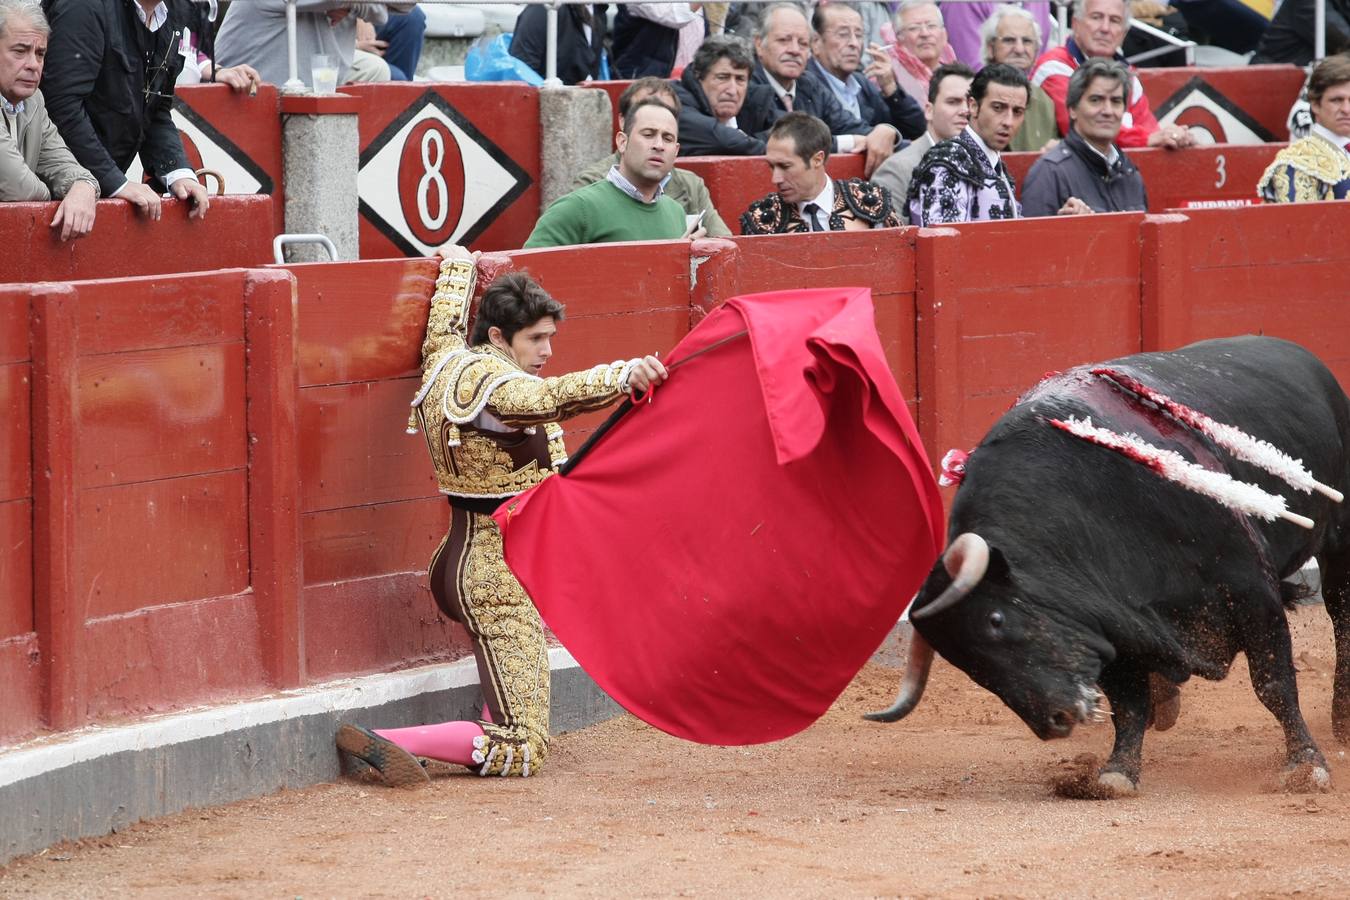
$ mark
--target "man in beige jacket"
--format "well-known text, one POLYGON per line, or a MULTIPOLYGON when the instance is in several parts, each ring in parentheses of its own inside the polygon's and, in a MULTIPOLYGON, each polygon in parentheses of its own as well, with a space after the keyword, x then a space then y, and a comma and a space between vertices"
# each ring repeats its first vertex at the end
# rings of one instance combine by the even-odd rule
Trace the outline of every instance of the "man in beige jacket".
POLYGON ((91 232, 99 192, 97 180, 76 161, 47 114, 39 87, 50 29, 38 0, 0 0, 0 201, 46 201, 57 197, 62 199, 50 226, 59 229, 62 241, 91 232))

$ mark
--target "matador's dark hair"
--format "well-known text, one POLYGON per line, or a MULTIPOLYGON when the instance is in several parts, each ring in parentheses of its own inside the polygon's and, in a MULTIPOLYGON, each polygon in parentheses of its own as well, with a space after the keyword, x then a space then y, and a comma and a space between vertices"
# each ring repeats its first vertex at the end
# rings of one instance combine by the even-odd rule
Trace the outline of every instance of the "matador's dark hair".
POLYGON ((564 305, 551 297, 532 277, 522 272, 512 272, 497 277, 485 291, 479 306, 470 340, 471 346, 489 342, 488 332, 491 327, 498 327, 508 342, 521 330, 529 327, 543 318, 548 317, 561 322, 564 317, 564 305))

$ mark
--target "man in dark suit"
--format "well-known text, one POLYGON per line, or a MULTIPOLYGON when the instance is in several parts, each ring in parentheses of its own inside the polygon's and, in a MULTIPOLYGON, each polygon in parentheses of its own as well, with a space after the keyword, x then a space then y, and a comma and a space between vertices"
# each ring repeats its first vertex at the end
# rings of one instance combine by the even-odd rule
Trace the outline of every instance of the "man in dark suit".
POLYGON ((840 3, 817 4, 812 17, 812 57, 807 71, 830 88, 843 108, 871 126, 890 123, 907 139, 915 139, 924 133, 926 126, 924 112, 919 102, 900 89, 888 57, 883 54, 873 54, 865 72, 861 71, 865 35, 862 16, 851 6, 840 3))
POLYGON ((799 111, 808 113, 822 120, 832 133, 835 153, 866 152, 864 171, 868 175, 896 149, 899 131, 889 124, 871 126, 844 109, 829 88, 806 70, 810 57, 810 28, 802 9, 793 3, 777 3, 767 7, 755 38, 755 47, 758 60, 751 82, 769 86, 775 94, 775 107, 782 112, 799 111))
POLYGON ((782 113, 774 104, 774 94, 767 85, 749 83, 755 57, 746 39, 729 34, 706 37, 673 88, 680 104, 679 127, 682 155, 759 155, 765 152, 767 130, 782 113))
POLYGON ((196 178, 171 115, 176 77, 184 62, 179 46, 188 12, 186 0, 45 0, 44 11, 52 29, 42 84, 48 113, 78 162, 98 180, 102 197, 125 199, 154 220, 161 216, 160 190, 192 203, 190 217, 203 217, 209 205, 205 188, 196 178), (154 180, 150 185, 130 182, 124 173, 137 157, 154 180))

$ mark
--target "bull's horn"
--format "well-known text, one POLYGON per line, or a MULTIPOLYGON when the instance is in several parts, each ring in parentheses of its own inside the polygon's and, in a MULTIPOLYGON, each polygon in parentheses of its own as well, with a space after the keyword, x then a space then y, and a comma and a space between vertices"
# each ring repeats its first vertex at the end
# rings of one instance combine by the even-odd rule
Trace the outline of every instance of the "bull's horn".
POLYGON ((863 717, 873 721, 894 722, 907 715, 913 710, 921 698, 925 687, 934 652, 930 644, 910 626, 910 635, 907 668, 895 701, 890 707, 882 711, 867 713, 863 717))
POLYGON ((989 563, 989 547, 983 538, 971 531, 960 535, 954 540, 944 555, 943 563, 953 581, 936 600, 910 612, 911 620, 924 620, 952 607, 962 600, 983 578, 989 563))

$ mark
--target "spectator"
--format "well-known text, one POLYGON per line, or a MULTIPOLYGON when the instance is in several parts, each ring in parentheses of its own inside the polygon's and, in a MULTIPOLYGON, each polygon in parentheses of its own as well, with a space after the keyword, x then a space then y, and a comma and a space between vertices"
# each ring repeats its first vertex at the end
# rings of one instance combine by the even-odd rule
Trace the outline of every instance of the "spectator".
POLYGON ((901 89, 914 98, 926 96, 932 72, 940 65, 956 61, 956 56, 947 40, 947 33, 943 23, 943 15, 934 0, 903 0, 897 15, 899 26, 898 36, 892 29, 883 29, 896 78, 901 89))
MULTIPOLYGON (((1290 63, 1305 67, 1313 62, 1315 11, 1318 0, 1284 0, 1278 6, 1251 59, 1251 64, 1290 63)), ((1325 49, 1328 54, 1334 54, 1350 49, 1350 0, 1325 0, 1325 49)))
POLYGON ((703 38, 704 22, 697 4, 653 2, 620 5, 614 22, 613 43, 615 77, 627 79, 648 76, 669 77, 675 66, 683 32, 687 29, 696 34, 695 47, 703 38))
MULTIPOLYGON (((298 78, 312 89, 311 56, 324 53, 337 63, 339 83, 347 83, 353 78, 358 20, 364 20, 378 28, 386 23, 388 12, 384 3, 356 3, 349 0, 297 0, 296 54, 298 78)), ((286 19, 286 0, 249 0, 230 3, 217 38, 217 61, 223 65, 250 64, 266 82, 281 85, 289 79, 286 19)), ((378 66, 363 65, 355 68, 356 77, 365 79, 388 78, 382 61, 378 66)), ((392 9, 409 9, 412 3, 389 4, 392 9)))
POLYGON ((675 111, 654 98, 632 104, 616 138, 620 161, 611 168, 605 180, 583 187, 557 199, 544 211, 524 246, 530 248, 622 241, 660 240, 703 235, 700 227, 692 235, 681 205, 663 194, 679 148, 677 133, 678 123, 675 111))
POLYGON ((1072 125, 1064 140, 1033 163, 1022 191, 1023 214, 1028 217, 1147 210, 1148 203, 1144 182, 1137 168, 1114 143, 1121 129, 1132 77, 1127 67, 1115 60, 1088 59, 1070 78, 1067 97, 1072 125))
POLYGON ((825 168, 832 142, 828 127, 820 119, 803 112, 785 114, 769 132, 766 155, 776 192, 753 203, 741 218, 742 233, 747 235, 856 230, 866 230, 875 227, 897 227, 901 224, 895 213, 889 192, 884 188, 859 179, 831 180, 825 168))
POLYGON ((929 97, 925 105, 925 114, 928 126, 925 134, 884 162, 873 175, 871 180, 889 190, 903 218, 907 219, 908 212, 904 207, 913 171, 928 150, 940 142, 956 136, 968 125, 970 112, 968 96, 974 72, 963 63, 950 63, 939 67, 933 74, 929 87, 929 97))
POLYGON ((977 73, 971 83, 971 122, 957 137, 942 141, 928 151, 914 171, 907 197, 911 223, 921 226, 976 221, 1010 219, 1020 217, 1013 179, 1000 157, 1020 125, 1025 113, 1030 87, 1025 75, 1013 67, 1001 64, 990 64, 977 73))
POLYGON ((379 57, 388 71, 387 80, 407 82, 414 79, 422 50, 426 24, 426 14, 415 4, 405 13, 391 10, 384 25, 377 29, 364 19, 358 20, 356 39, 356 58, 368 55, 379 57))
POLYGON ((171 116, 176 77, 184 62, 178 42, 188 17, 184 0, 46 0, 45 10, 51 30, 43 88, 49 114, 77 161, 97 178, 101 195, 126 200, 152 219, 161 218, 161 188, 191 204, 190 217, 204 217, 209 205, 206 189, 196 179, 171 116), (131 183, 124 174, 138 154, 151 183, 131 183))
MULTIPOLYGON (((1010 65, 1029 75, 1037 55, 1037 49, 1041 44, 1040 27, 1035 17, 1025 9, 1012 4, 1001 4, 979 28, 983 43, 982 64, 993 62, 1010 65)), ((1008 150, 1012 152, 1040 152, 1049 148, 1058 138, 1054 101, 1039 87, 1033 85, 1025 119, 1008 150)))
MULTIPOLYGON (((605 5, 565 4, 557 15, 556 56, 557 77, 566 85, 602 78, 606 29, 605 5)), ((543 5, 528 5, 517 17, 509 53, 523 61, 542 77, 546 74, 547 10, 543 5)))
POLYGON ((812 17, 812 57, 807 69, 832 91, 842 107, 849 113, 871 126, 890 124, 906 138, 917 138, 926 127, 922 109, 917 101, 899 89, 884 48, 874 45, 865 75, 859 71, 862 59, 864 32, 862 18, 855 9, 841 3, 834 2, 817 6, 812 17), (868 76, 876 79, 875 85, 868 76))
POLYGON ((94 225, 99 188, 97 180, 74 159, 46 112, 43 96, 39 88, 50 30, 38 0, 0 0, 0 106, 4 128, 0 133, 0 201, 45 201, 63 198, 49 226, 60 229, 61 241, 89 233, 94 225))
MULTIPOLYGON (((1125 60, 1120 50, 1130 19, 1130 12, 1125 0, 1075 0, 1072 34, 1064 46, 1053 48, 1042 56, 1033 69, 1031 80, 1033 85, 1041 87, 1055 102, 1058 132, 1062 135, 1068 133, 1069 121, 1066 99, 1069 78, 1074 70, 1089 57, 1125 60)), ((1191 146, 1195 141, 1186 127, 1175 125, 1160 127, 1151 110, 1139 80, 1136 75, 1132 80, 1130 102, 1117 143, 1123 148, 1160 146, 1175 149, 1191 146)))
POLYGON ((1032 3, 1028 6, 990 2, 952 3, 944 6, 943 17, 950 45, 958 59, 976 71, 991 60, 988 50, 988 34, 983 30, 994 13, 1008 4, 1023 10, 1035 24, 1037 44, 1032 50, 1031 57, 1033 61, 1047 48, 1054 24, 1052 16, 1054 8, 1050 3, 1032 3))
POLYGON ((776 107, 773 91, 766 85, 749 82, 754 60, 750 47, 744 38, 729 34, 708 36, 674 87, 680 104, 679 111, 682 152, 686 155, 756 155, 764 153, 767 130, 781 114, 776 107))
POLYGON ((810 28, 801 8, 791 3, 775 3, 767 8, 755 39, 758 62, 751 82, 769 85, 775 96, 775 106, 780 112, 799 111, 809 113, 824 121, 834 137, 834 150, 841 152, 866 152, 864 171, 868 175, 893 152, 900 134, 890 125, 870 126, 845 110, 827 87, 806 70, 810 55, 810 28))
POLYGON ((247 91, 254 93, 263 80, 251 66, 216 67, 212 58, 214 49, 208 42, 214 19, 208 7, 195 2, 187 8, 191 19, 185 24, 179 47, 184 58, 184 64, 175 81, 175 87, 210 82, 226 84, 237 92, 247 91))
MULTIPOLYGON (((709 237, 730 237, 731 233, 713 205, 706 185, 701 177, 688 170, 673 168, 664 187, 664 194, 679 204, 687 215, 700 219, 709 237)), ((648 76, 636 80, 622 92, 619 102, 619 117, 624 120, 633 105, 648 99, 655 99, 675 110, 678 117, 681 112, 681 104, 671 83, 662 79, 648 76)), ((572 190, 606 179, 612 168, 620 163, 622 155, 616 152, 591 165, 580 173, 572 183, 572 190)))
POLYGON ((1258 183, 1258 193, 1265 202, 1300 202, 1350 199, 1350 56, 1340 54, 1324 58, 1314 69, 1308 85, 1308 99, 1314 121, 1308 136, 1293 143, 1278 153, 1258 183))

